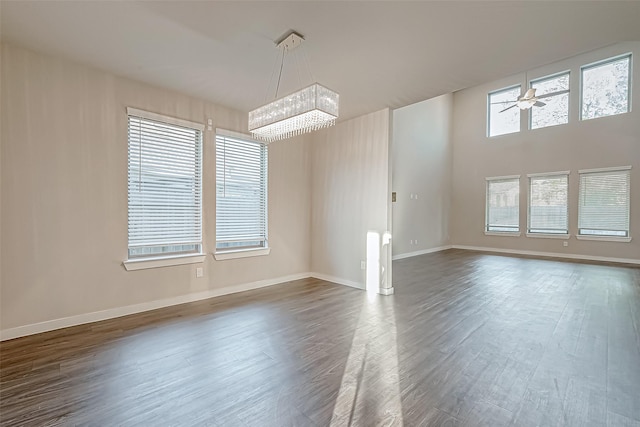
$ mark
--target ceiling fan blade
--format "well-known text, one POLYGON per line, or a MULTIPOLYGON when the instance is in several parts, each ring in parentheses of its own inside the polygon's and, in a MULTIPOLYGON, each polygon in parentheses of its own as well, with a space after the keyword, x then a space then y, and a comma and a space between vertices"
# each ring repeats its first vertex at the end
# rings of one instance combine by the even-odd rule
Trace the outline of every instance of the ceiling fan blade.
POLYGON ((517 104, 514 104, 498 112, 500 113, 504 112, 508 110, 517 106, 517 104))
POLYGON ((559 95, 566 94, 564 93, 569 93, 569 90, 560 90, 562 91, 558 91, 545 94, 537 96, 538 99, 543 98, 559 95))
POLYGON ((533 106, 538 107, 542 107, 546 105, 546 103, 540 101, 536 101, 533 105, 533 106))
POLYGON ((534 97, 535 97, 536 88, 529 88, 525 93, 520 99, 530 99, 534 97))
POLYGON ((504 104, 516 103, 517 101, 513 100, 515 101, 505 101, 495 102, 491 103, 491 105, 504 104))

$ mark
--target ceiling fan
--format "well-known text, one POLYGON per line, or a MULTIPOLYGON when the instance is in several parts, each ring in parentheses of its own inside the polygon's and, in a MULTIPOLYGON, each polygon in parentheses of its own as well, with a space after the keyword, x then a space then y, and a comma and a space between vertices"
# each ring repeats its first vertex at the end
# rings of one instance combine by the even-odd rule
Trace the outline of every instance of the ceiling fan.
POLYGON ((501 113, 517 106, 522 110, 529 109, 534 106, 537 107, 541 107, 547 104, 539 100, 541 99, 570 92, 567 90, 563 90, 549 93, 538 96, 535 95, 537 89, 533 88, 530 88, 522 95, 513 101, 507 101, 497 102, 493 104, 507 104, 511 103, 514 104, 507 107, 500 111, 501 113))

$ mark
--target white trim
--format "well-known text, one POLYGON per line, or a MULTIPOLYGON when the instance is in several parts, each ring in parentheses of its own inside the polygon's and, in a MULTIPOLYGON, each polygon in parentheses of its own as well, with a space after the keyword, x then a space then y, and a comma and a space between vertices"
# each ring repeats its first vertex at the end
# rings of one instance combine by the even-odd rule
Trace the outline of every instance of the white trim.
POLYGON ((539 238, 560 239, 568 239, 572 236, 569 234, 563 234, 557 233, 559 234, 549 233, 533 233, 527 232, 525 237, 539 238))
POLYGON ((551 74, 545 75, 539 76, 541 77, 530 78, 528 83, 530 89, 532 84, 554 79, 565 75, 570 75, 571 71, 571 69, 566 69, 568 70, 558 72, 551 74))
POLYGON ((609 172, 622 171, 627 170, 631 170, 632 166, 628 165, 630 166, 610 167, 604 168, 586 169, 578 170, 579 175, 580 174, 592 173, 609 172))
POLYGON ((485 236, 498 236, 515 237, 519 237, 521 236, 521 232, 506 232, 488 231, 484 231, 485 236))
POLYGON ((553 176, 566 175, 570 175, 570 171, 558 171, 558 172, 538 173, 527 174, 527 177, 531 178, 532 177, 538 177, 553 176))
POLYGON ((263 145, 269 145, 262 141, 258 140, 254 138, 251 134, 234 131, 229 130, 220 128, 215 129, 216 136, 219 135, 228 137, 251 141, 263 145))
POLYGON ((143 118, 147 119, 171 124, 179 126, 198 130, 203 132, 205 127, 204 124, 194 122, 186 120, 146 111, 130 107, 126 107, 127 115, 132 116, 143 118))
POLYGON ((488 181, 509 180, 514 179, 520 179, 521 177, 521 175, 508 175, 506 176, 501 176, 489 177, 485 177, 485 180, 488 181))
POLYGON ((186 303, 203 300, 224 295, 246 291, 311 277, 311 273, 306 272, 269 279, 215 289, 132 305, 56 319, 38 323, 0 330, 0 341, 21 337, 68 327, 80 325, 129 315, 186 303))
POLYGON ((315 272, 311 272, 310 277, 330 282, 359 289, 364 290, 366 289, 365 284, 356 282, 350 280, 337 277, 315 272))
POLYGON ((236 250, 224 251, 213 253, 214 258, 218 261, 232 259, 261 256, 269 255, 271 248, 260 248, 258 249, 246 249, 236 250))
POLYGON ((611 57, 604 59, 599 59, 599 60, 580 66, 581 70, 586 69, 593 68, 601 65, 605 65, 608 63, 617 61, 626 57, 631 57, 633 56, 633 52, 628 52, 617 55, 615 55, 611 57))
POLYGON ((433 253, 453 248, 450 244, 445 246, 443 246, 432 248, 401 254, 399 254, 392 256, 392 261, 408 258, 425 254, 433 253))
POLYGON ((127 271, 131 271, 180 265, 200 263, 205 262, 206 254, 201 253, 197 254, 176 255, 170 256, 131 259, 123 262, 123 265, 127 271))
POLYGON ((393 295, 394 293, 394 288, 392 287, 388 288, 380 288, 379 290, 379 294, 384 296, 393 295))
POLYGON ((609 236, 581 235, 577 235, 575 239, 582 240, 594 241, 613 242, 619 242, 626 243, 631 242, 632 238, 630 237, 621 237, 609 236))
POLYGON ((640 265, 640 259, 632 259, 594 256, 574 254, 556 253, 534 251, 516 250, 496 248, 459 245, 453 245, 453 249, 458 249, 475 251, 521 255, 525 255, 543 257, 561 258, 605 262, 640 265))

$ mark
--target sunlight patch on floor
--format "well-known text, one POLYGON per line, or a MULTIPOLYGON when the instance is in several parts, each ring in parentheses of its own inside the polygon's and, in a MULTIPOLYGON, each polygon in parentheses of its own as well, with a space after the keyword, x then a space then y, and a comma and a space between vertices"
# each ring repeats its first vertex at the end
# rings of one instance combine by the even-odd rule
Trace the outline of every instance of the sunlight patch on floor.
POLYGON ((330 426, 334 427, 341 426, 362 425, 403 426, 402 408, 398 367, 398 356, 396 335, 395 318, 384 319, 379 299, 388 297, 369 294, 367 300, 361 310, 338 395, 335 403, 330 426))

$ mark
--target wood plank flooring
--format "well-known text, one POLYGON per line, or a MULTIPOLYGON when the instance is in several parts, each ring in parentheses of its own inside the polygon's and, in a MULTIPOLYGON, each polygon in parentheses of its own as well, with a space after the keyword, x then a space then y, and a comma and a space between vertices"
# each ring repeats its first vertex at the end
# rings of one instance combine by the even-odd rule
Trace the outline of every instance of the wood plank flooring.
POLYGON ((346 426, 640 426, 640 272, 638 268, 499 256, 459 250, 451 250, 393 262, 396 295, 384 297, 310 278, 262 289, 3 342, 0 346, 0 426, 346 426))

